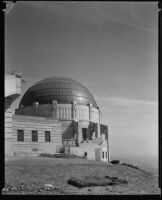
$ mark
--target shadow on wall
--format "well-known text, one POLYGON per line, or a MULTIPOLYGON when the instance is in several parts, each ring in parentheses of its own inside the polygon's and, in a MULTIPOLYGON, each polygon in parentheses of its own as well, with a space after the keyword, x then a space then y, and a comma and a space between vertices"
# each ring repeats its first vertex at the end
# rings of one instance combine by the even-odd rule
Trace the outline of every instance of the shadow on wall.
POLYGON ((97 126, 98 128, 98 124, 96 123, 95 123, 90 122, 88 128, 88 137, 91 141, 92 137, 94 137, 93 133, 94 135, 95 133, 95 138, 97 138, 98 133, 97 126))
POLYGON ((108 127, 106 125, 100 124, 100 133, 105 135, 105 139, 107 140, 108 138, 108 127))
POLYGON ((75 130, 73 126, 73 122, 63 122, 62 125, 63 123, 63 128, 62 139, 70 139, 74 138, 75 132, 75 130))
POLYGON ((37 108, 35 105, 23 107, 21 104, 19 108, 15 110, 15 114, 17 115, 21 115, 34 116, 43 117, 52 118, 51 105, 49 104, 42 105, 44 104, 40 105, 39 104, 37 108))
POLYGON ((19 95, 15 94, 13 95, 11 95, 7 97, 5 97, 5 112, 10 106, 11 108, 11 104, 17 99, 19 95))

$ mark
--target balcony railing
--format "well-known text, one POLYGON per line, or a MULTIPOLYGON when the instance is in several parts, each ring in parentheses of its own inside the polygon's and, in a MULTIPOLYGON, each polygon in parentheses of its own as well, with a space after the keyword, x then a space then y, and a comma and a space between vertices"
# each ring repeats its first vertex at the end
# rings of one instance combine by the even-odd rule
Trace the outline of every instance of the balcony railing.
POLYGON ((73 146, 77 146, 77 140, 73 139, 63 139, 62 142, 63 146, 70 146, 68 147, 73 146))

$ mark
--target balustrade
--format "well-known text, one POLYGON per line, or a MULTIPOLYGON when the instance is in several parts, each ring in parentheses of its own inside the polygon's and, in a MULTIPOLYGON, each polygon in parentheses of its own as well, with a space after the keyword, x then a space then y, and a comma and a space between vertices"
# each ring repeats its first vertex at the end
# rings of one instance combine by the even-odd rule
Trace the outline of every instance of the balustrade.
POLYGON ((62 142, 63 146, 76 146, 77 142, 77 140, 75 139, 62 139, 62 142))

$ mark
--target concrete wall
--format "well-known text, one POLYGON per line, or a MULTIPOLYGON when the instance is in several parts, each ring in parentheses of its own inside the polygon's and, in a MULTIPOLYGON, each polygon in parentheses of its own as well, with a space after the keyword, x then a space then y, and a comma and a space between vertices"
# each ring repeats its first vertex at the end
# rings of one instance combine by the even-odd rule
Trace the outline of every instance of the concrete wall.
POLYGON ((12 112, 13 114, 12 104, 15 100, 21 93, 21 74, 19 73, 14 73, 11 75, 5 75, 5 125, 4 123, 5 131, 5 155, 11 155, 13 154, 12 147, 12 139, 13 141, 12 134, 12 112))
POLYGON ((38 105, 38 106, 37 110, 34 105, 31 106, 27 106, 22 108, 16 109, 15 114, 17 115, 21 115, 34 116, 43 117, 52 118, 52 105, 50 104, 41 104, 43 105, 38 105))
POLYGON ((108 155, 107 146, 102 146, 102 149, 100 151, 100 155, 101 161, 108 162, 108 155), (103 159, 103 155, 104 153, 104 157, 103 159))
POLYGON ((72 108, 72 104, 57 104, 57 118, 60 119, 72 119, 73 117, 72 111, 73 113, 72 108))
POLYGON ((87 142, 89 143, 85 142, 83 143, 79 143, 79 147, 70 147, 70 153, 76 155, 83 157, 85 152, 87 153, 87 159, 91 160, 95 160, 99 161, 108 162, 107 157, 106 159, 104 155, 104 160, 102 157, 102 153, 103 151, 105 156, 106 153, 104 152, 107 152, 107 147, 104 142, 102 145, 99 145, 95 144, 91 141, 87 142))
POLYGON ((11 107, 7 107, 7 109, 5 111, 5 155, 11 155, 13 154, 12 149, 12 139, 13 141, 12 134, 12 109, 11 107))
POLYGON ((79 143, 83 140, 82 135, 82 128, 87 128, 88 130, 89 125, 89 121, 79 121, 78 128, 78 141, 79 143))
POLYGON ((99 110, 95 108, 92 107, 91 110, 91 121, 94 122, 99 122, 99 110))
POLYGON ((101 161, 101 150, 102 152, 101 148, 96 148, 95 151, 95 157, 96 161, 101 161))
POLYGON ((87 143, 82 143, 78 145, 80 146, 78 147, 70 147, 70 153, 76 155, 83 157, 85 152, 87 153, 87 159, 91 160, 95 160, 95 149, 99 147, 98 146, 93 144, 87 143))
POLYGON ((89 113, 89 106, 77 105, 75 105, 74 116, 75 119, 78 120, 85 120, 89 121, 90 120, 89 113))
POLYGON ((17 77, 16 74, 12 74, 14 75, 5 75, 5 97, 6 97, 16 94, 21 94, 21 77, 17 77))
POLYGON ((80 120, 78 126, 78 142, 81 142, 83 140, 82 135, 82 129, 85 128, 87 129, 87 134, 90 140, 90 138, 93 138, 93 136, 98 137, 100 137, 100 131, 99 127, 98 129, 99 125, 100 124, 96 123, 97 124, 97 128, 95 132, 91 133, 91 130, 90 123, 91 122, 87 121, 80 120))
POLYGON ((49 119, 37 117, 26 116, 18 115, 14 115, 13 118, 13 151, 17 154, 23 154, 36 155, 40 153, 56 153, 58 148, 59 149, 62 145, 62 137, 61 135, 62 131, 61 122, 60 122, 56 120, 49 119), (24 130, 24 142, 18 142, 17 139, 17 130, 20 130, 24 130), (33 129, 38 131, 38 142, 32 142, 32 137, 31 133, 33 129), (51 142, 45 142, 45 131, 50 131, 51 137, 51 142))
POLYGON ((69 139, 73 138, 74 134, 74 131, 72 125, 72 120, 68 120, 64 121, 66 120, 62 121, 64 120, 60 121, 62 122, 62 138, 65 139, 69 139))

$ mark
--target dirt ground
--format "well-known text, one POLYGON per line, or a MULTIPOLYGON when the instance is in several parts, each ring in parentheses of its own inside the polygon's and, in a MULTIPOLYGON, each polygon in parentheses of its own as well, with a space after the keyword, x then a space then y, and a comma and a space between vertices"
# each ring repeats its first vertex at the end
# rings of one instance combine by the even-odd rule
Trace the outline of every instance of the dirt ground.
POLYGON ((81 159, 61 159, 57 158, 35 157, 25 157, 7 157, 5 161, 5 180, 6 186, 4 189, 3 194, 34 194, 69 195, 107 195, 111 194, 115 195, 136 194, 160 194, 160 190, 158 186, 158 178, 148 173, 129 167, 121 165, 114 165, 106 163, 81 159), (93 175, 102 177, 107 176, 115 176, 122 179, 126 180, 129 184, 110 186, 102 186, 92 187, 78 188, 67 183, 68 179, 72 177, 89 176, 95 176, 93 175), (52 189, 44 189, 44 184, 51 184, 55 187, 52 189))

